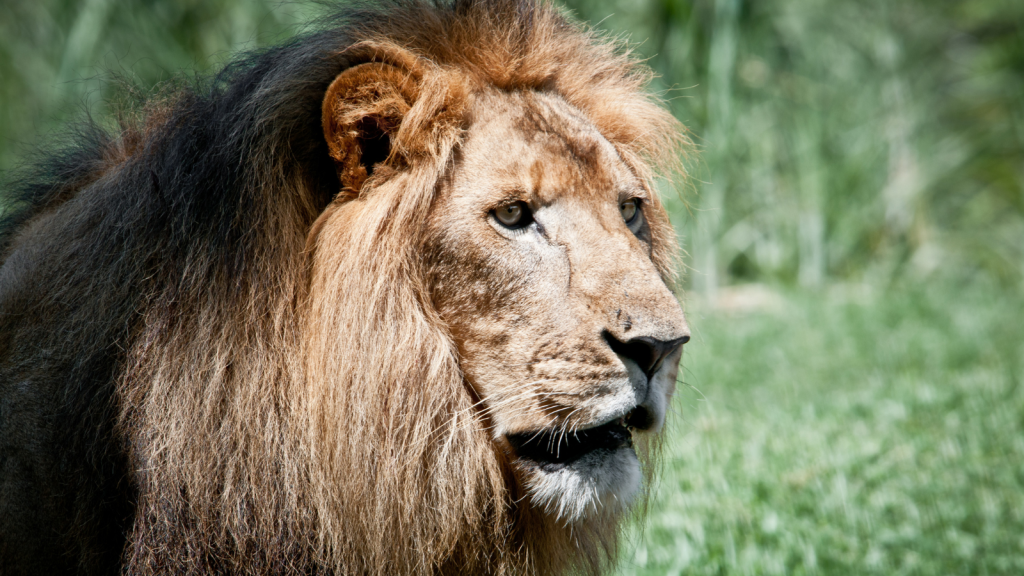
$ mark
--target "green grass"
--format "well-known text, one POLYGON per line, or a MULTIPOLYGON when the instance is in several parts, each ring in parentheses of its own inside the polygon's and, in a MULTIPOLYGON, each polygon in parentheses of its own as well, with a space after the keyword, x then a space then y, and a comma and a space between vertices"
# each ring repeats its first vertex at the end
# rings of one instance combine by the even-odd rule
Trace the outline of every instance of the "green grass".
POLYGON ((676 401, 663 470, 645 530, 630 542, 621 574, 1024 574, 1024 392, 1019 385, 1024 347, 1024 300, 1016 293, 987 288, 918 286, 878 295, 798 292, 785 295, 773 310, 741 314, 724 312, 697 301, 689 309, 696 336, 684 357, 685 381, 676 401))

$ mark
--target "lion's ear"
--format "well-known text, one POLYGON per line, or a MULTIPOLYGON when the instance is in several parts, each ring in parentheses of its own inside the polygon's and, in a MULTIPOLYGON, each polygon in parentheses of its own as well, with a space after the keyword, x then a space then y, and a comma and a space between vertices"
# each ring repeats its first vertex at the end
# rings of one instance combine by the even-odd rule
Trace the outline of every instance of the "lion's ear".
POLYGON ((380 164, 394 161, 396 151, 392 149, 392 140, 418 95, 418 83, 413 74, 391 64, 380 62, 369 62, 349 68, 337 76, 328 89, 323 104, 323 128, 330 154, 337 164, 343 192, 356 196, 364 182, 380 164))

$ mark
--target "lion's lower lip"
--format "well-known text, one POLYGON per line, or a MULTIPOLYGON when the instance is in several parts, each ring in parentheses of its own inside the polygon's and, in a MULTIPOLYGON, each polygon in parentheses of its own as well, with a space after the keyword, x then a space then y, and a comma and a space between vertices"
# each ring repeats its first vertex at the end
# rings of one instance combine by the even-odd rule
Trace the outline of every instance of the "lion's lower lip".
POLYGON ((625 417, 601 426, 572 433, 564 433, 559 430, 552 430, 529 433, 513 434, 506 437, 519 457, 535 462, 543 469, 558 469, 588 454, 600 449, 615 450, 619 448, 632 446, 632 436, 625 423, 625 417))

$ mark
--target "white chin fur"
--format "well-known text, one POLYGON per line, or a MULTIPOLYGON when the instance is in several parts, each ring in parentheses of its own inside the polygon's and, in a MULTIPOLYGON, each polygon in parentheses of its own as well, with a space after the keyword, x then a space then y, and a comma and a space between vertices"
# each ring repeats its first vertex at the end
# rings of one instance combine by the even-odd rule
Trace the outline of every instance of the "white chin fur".
POLYGON ((590 453, 557 470, 547 471, 534 467, 529 474, 527 488, 532 502, 560 520, 571 523, 592 515, 602 510, 613 511, 626 508, 639 492, 642 480, 640 465, 634 450, 629 447, 622 447, 614 450, 600 449, 590 453))

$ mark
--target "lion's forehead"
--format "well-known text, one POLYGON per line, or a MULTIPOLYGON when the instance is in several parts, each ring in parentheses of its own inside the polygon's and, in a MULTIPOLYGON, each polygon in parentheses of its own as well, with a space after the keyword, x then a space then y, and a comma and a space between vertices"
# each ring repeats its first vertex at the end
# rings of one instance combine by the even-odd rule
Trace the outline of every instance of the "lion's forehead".
POLYGON ((486 193, 489 188, 497 194, 507 193, 509 189, 517 189, 532 194, 538 202, 549 203, 568 196, 588 200, 610 200, 642 189, 642 184, 619 155, 615 147, 582 112, 566 102, 558 95, 533 92, 488 94, 476 98, 472 107, 472 124, 465 141, 466 175, 475 182, 474 192, 486 193))

